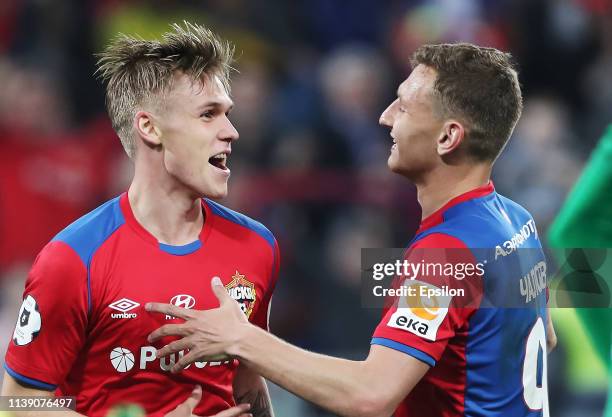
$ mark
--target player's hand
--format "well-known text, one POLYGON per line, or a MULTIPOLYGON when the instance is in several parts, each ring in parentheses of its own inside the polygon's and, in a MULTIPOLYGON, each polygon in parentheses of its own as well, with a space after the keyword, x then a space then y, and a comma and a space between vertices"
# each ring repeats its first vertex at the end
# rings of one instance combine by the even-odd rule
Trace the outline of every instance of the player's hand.
MULTIPOLYGON (((200 401, 202 397, 202 390, 201 386, 197 385, 192 392, 187 400, 178 406, 172 411, 166 414, 165 417, 195 417, 193 411, 200 401)), ((226 410, 209 417, 252 417, 252 414, 246 412, 250 409, 250 404, 241 404, 226 410)))
POLYGON ((174 373, 178 372, 193 362, 209 360, 218 361, 227 360, 232 358, 242 335, 251 325, 237 303, 229 294, 218 277, 214 277, 211 282, 212 290, 219 301, 220 308, 201 311, 181 308, 170 304, 154 303, 147 303, 145 309, 150 312, 155 312, 181 318, 186 321, 181 324, 167 324, 157 329, 148 336, 148 341, 152 343, 166 336, 178 336, 183 337, 167 345, 157 351, 157 359, 182 350, 190 350, 170 369, 174 373))

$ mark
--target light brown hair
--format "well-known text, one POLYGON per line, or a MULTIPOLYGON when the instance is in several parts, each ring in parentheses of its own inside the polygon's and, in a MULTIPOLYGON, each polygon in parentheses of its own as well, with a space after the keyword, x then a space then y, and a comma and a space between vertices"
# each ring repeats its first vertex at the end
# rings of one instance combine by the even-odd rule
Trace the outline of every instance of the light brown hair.
POLYGON ((229 42, 223 41, 210 30, 202 26, 184 22, 183 25, 171 24, 172 30, 164 34, 161 40, 146 40, 122 34, 115 38, 99 57, 97 74, 106 82, 106 105, 113 127, 119 136, 127 154, 132 158, 135 153, 135 141, 133 129, 133 119, 140 106, 155 106, 163 102, 164 94, 172 89, 173 74, 179 71, 185 73, 195 82, 204 82, 203 77, 218 76, 226 90, 230 91, 229 78, 233 58, 234 48, 229 42))
POLYGON ((414 68, 420 64, 434 69, 438 73, 433 88, 437 108, 442 118, 453 117, 463 122, 466 130, 466 151, 476 161, 494 161, 505 146, 522 112, 522 96, 516 71, 511 60, 511 55, 492 48, 481 47, 466 43, 452 44, 424 45, 417 49, 410 60, 414 68))

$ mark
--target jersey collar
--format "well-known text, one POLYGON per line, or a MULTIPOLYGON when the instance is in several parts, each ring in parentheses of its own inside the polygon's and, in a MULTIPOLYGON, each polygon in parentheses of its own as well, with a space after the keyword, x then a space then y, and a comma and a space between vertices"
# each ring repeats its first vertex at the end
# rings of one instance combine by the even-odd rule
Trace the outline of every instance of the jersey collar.
POLYGON ((148 231, 138 222, 133 213, 129 200, 127 191, 121 195, 119 202, 121 209, 127 224, 142 238, 146 241, 158 247, 163 251, 175 255, 186 255, 194 252, 199 249, 206 240, 211 231, 213 219, 209 206, 205 203, 203 198, 201 203, 204 216, 204 224, 199 235, 199 239, 186 245, 178 246, 168 245, 161 243, 148 231))
POLYGON ((450 208, 466 201, 486 196, 496 191, 495 190, 493 182, 490 180, 486 185, 476 188, 453 198, 446 203, 440 208, 422 220, 419 228, 416 233, 416 235, 430 228, 443 222, 444 220, 444 213, 450 208))

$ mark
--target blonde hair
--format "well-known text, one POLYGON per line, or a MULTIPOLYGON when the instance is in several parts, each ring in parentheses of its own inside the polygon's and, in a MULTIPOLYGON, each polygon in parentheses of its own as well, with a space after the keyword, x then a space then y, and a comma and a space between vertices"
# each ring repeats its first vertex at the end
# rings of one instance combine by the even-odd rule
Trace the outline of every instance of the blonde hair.
POLYGON ((210 30, 200 25, 183 22, 183 25, 171 24, 172 31, 164 33, 161 40, 145 40, 121 34, 111 42, 104 52, 97 55, 99 59, 97 73, 106 84, 106 103, 109 116, 128 156, 133 159, 135 152, 135 140, 132 129, 133 120, 139 106, 158 103, 172 87, 173 74, 178 71, 185 73, 194 81, 202 82, 202 76, 217 76, 226 90, 230 91, 229 79, 233 61, 234 47, 228 42, 222 40, 210 30))

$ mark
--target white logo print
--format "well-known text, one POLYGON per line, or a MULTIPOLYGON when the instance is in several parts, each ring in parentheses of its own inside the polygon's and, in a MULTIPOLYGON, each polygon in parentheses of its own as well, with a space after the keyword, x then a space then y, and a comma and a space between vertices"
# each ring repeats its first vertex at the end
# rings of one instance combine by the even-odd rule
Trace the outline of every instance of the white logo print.
MULTIPOLYGON (((112 365, 117 372, 125 373, 134 370, 143 370, 158 369, 165 372, 169 372, 178 360, 188 353, 188 350, 182 350, 162 358, 156 358, 157 349, 153 346, 142 346, 139 348, 135 347, 134 353, 125 348, 119 347, 114 348, 110 353, 110 360, 112 365)), ((225 366, 232 364, 234 359, 226 361, 200 362, 197 361, 192 364, 187 365, 185 369, 201 369, 211 367, 225 366)))
POLYGON ((187 309, 189 309, 193 308, 195 304, 195 300, 192 296, 184 294, 180 294, 175 296, 171 299, 171 304, 180 307, 187 309))
POLYGON ((122 312, 120 313, 112 313, 111 316, 113 318, 136 318, 138 314, 134 313, 127 313, 127 312, 136 308, 141 305, 140 304, 131 300, 126 298, 121 299, 116 301, 108 305, 109 308, 122 312))
POLYGON ((110 356, 110 360, 115 370, 122 373, 127 372, 133 368, 135 361, 133 353, 127 349, 120 347, 116 347, 111 351, 110 356))
POLYGON ((13 336, 14 343, 18 346, 26 345, 31 342, 38 335, 41 328, 41 317, 38 306, 35 299, 29 294, 24 300, 20 309, 18 319, 13 336))
POLYGON ((410 332, 418 336, 436 342, 438 330, 447 315, 452 296, 447 296, 427 295, 427 290, 439 290, 441 289, 429 283, 407 279, 403 285, 407 287, 415 288, 414 295, 409 295, 399 299, 397 310, 391 316, 387 324, 388 326, 410 332))
MULTIPOLYGON (((176 306, 181 308, 190 309, 194 307, 196 302, 194 297, 186 294, 180 294, 175 296, 171 299, 170 303, 176 306)), ((176 319, 170 315, 166 315, 166 320, 176 319)))

